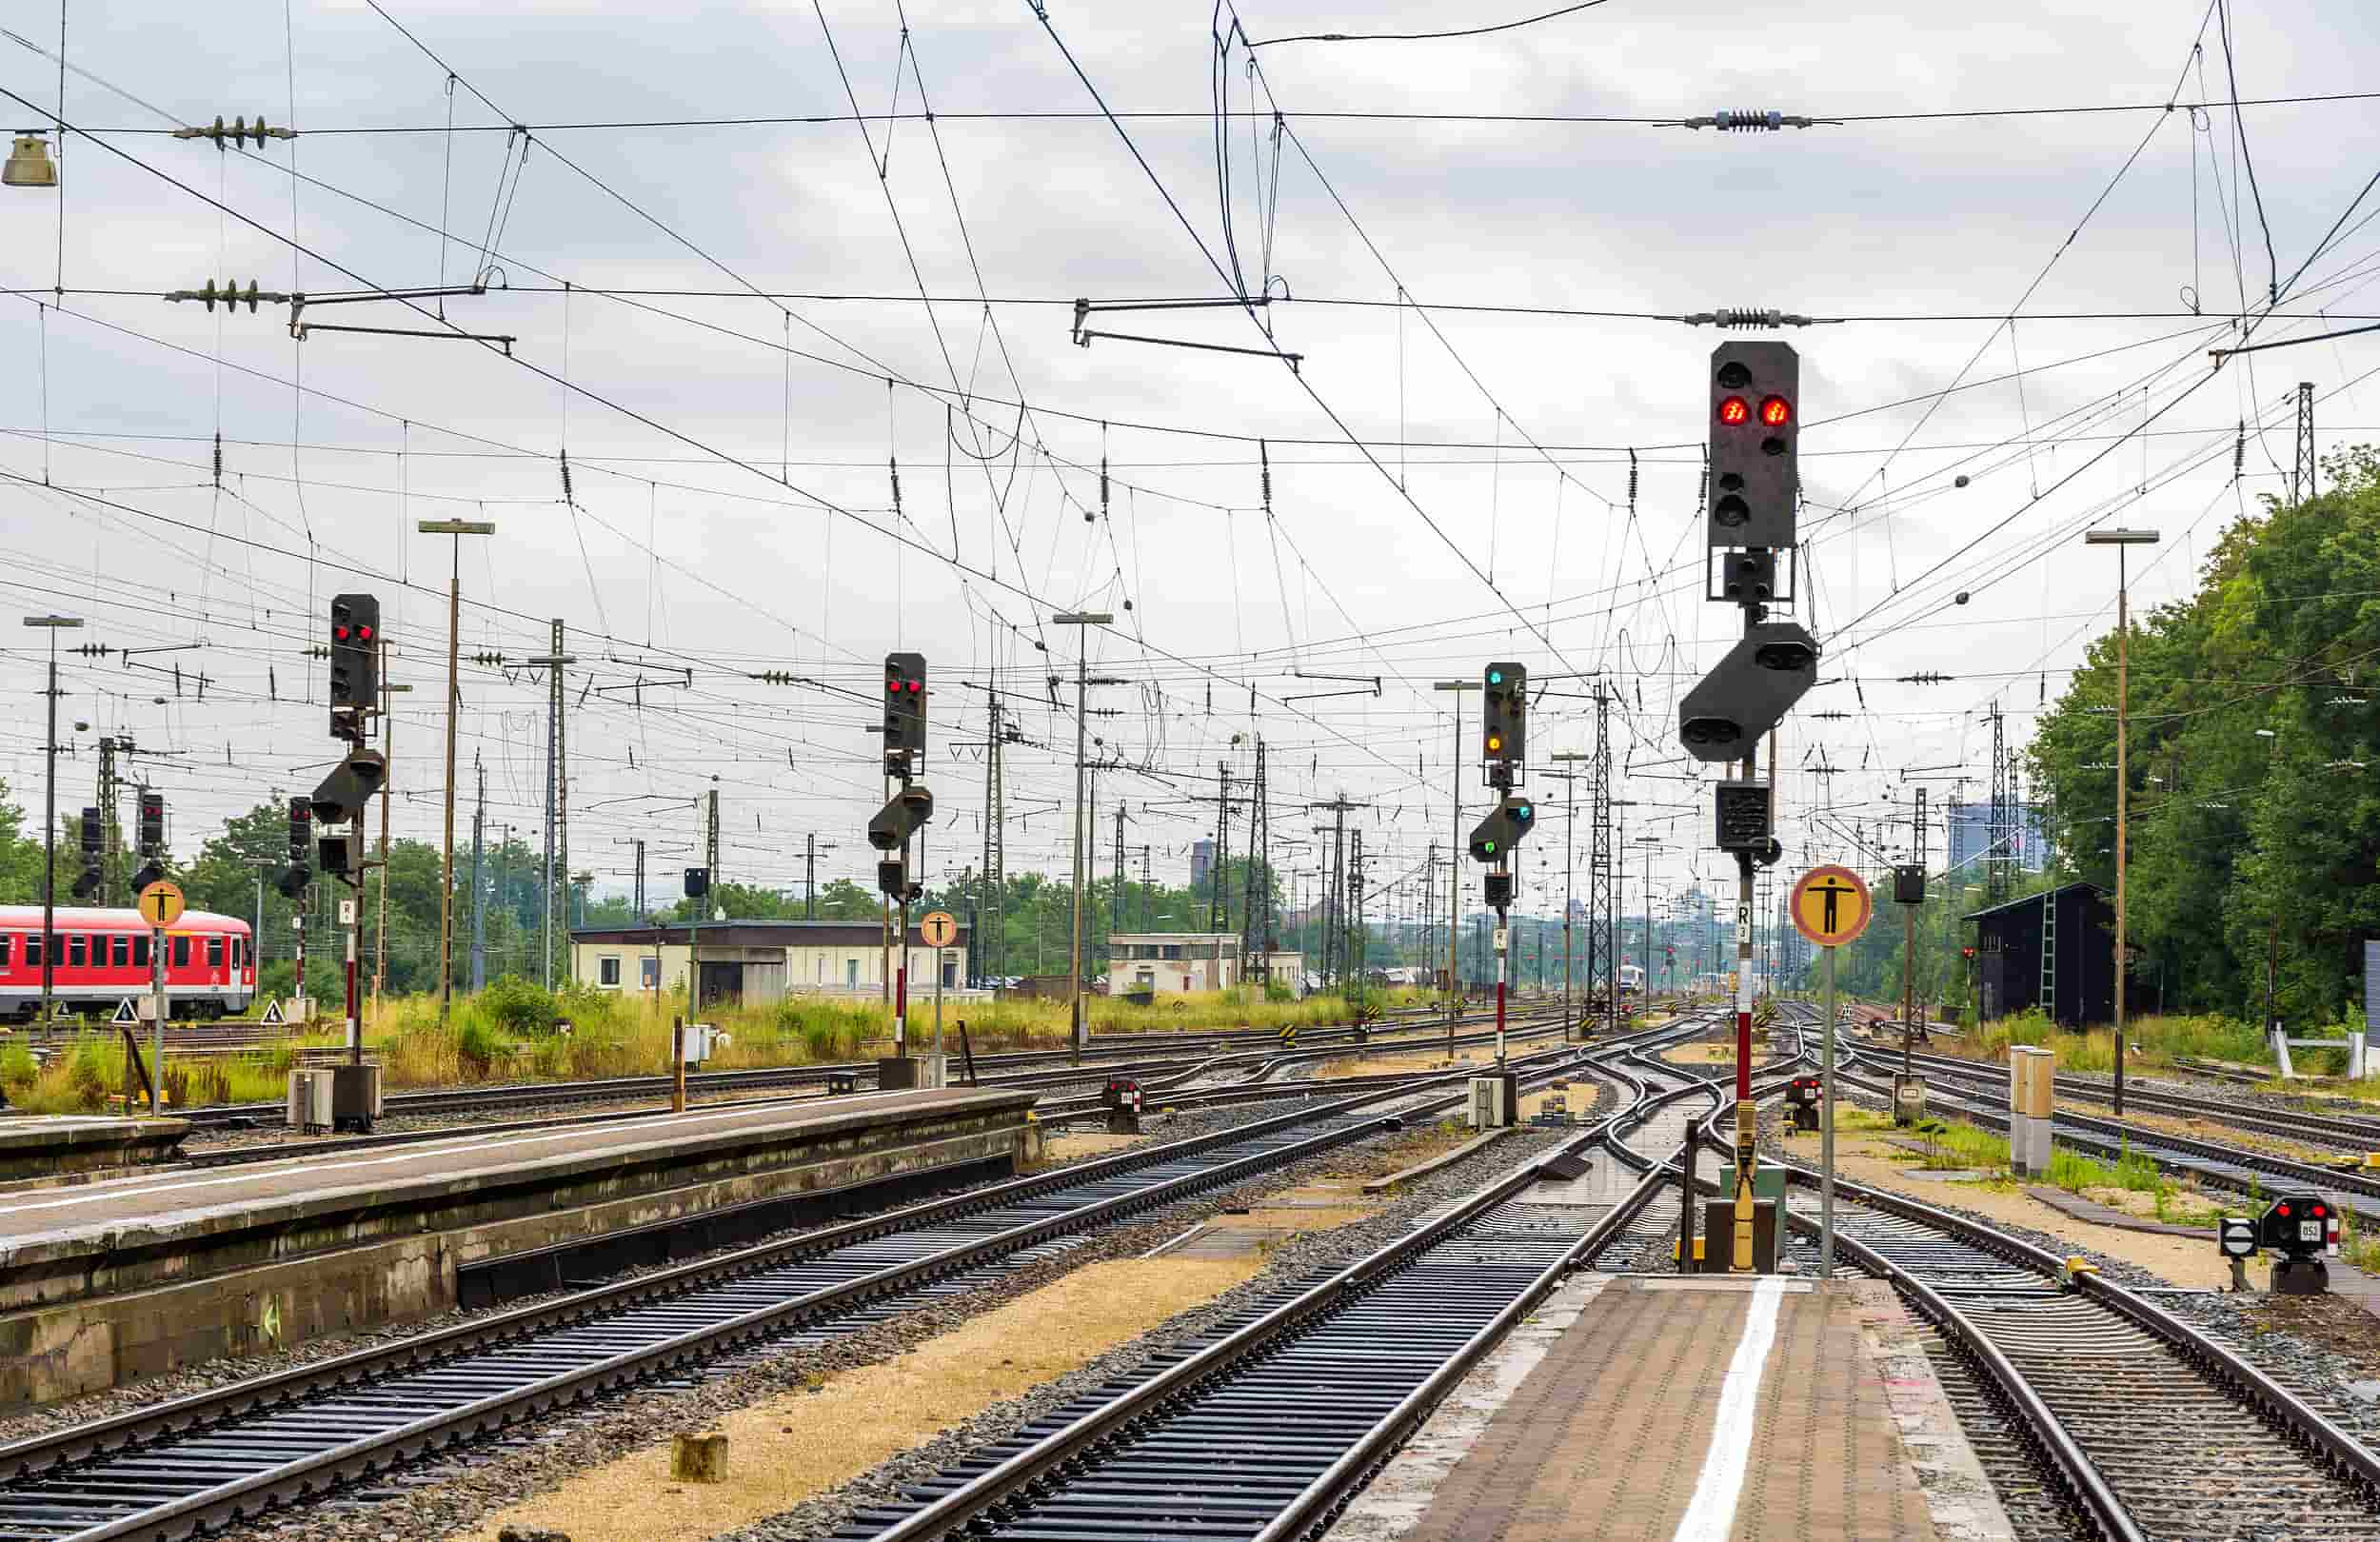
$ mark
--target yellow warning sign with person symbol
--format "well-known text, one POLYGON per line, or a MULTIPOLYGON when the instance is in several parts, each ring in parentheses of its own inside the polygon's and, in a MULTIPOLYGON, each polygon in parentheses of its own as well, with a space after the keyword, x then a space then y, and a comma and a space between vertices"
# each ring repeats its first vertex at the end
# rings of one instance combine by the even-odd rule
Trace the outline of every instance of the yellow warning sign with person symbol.
POLYGON ((140 891, 136 903, 139 914, 154 928, 169 927, 180 919, 185 910, 185 896, 179 886, 169 880, 158 880, 147 885, 140 891))
POLYGON ((1811 869, 1795 883, 1789 902, 1792 919, 1803 936, 1816 945, 1830 947, 1849 943, 1860 935, 1874 913, 1871 891, 1857 874, 1843 866, 1829 864, 1811 869))

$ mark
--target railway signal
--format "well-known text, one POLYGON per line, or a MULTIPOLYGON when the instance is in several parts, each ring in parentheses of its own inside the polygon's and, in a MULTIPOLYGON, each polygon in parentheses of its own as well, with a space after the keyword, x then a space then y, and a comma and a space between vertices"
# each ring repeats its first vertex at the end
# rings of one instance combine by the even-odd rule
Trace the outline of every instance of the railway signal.
POLYGON ((88 899, 98 890, 102 882, 103 837, 101 811, 95 806, 86 806, 81 812, 79 826, 79 844, 83 860, 83 866, 72 886, 72 893, 76 899, 88 899))
POLYGON ((166 805, 163 794, 144 789, 139 795, 136 831, 138 850, 145 861, 132 879, 133 889, 138 890, 164 879, 165 827, 166 805))
POLYGON ((885 696, 883 720, 883 756, 886 774, 906 782, 920 770, 926 744, 926 665, 922 655, 915 652, 891 652, 885 656, 885 696))
POLYGON ((380 606, 376 596, 352 592, 332 597, 329 609, 330 734, 360 744, 365 737, 364 718, 377 707, 380 634, 380 606))
POLYGON ((278 887, 285 897, 295 900, 308 884, 311 875, 309 864, 314 856, 312 804, 308 799, 292 797, 288 803, 288 851, 290 864, 279 880, 278 887))
POLYGON ((1481 754, 1490 785, 1507 790, 1522 779, 1525 772, 1527 672, 1525 666, 1517 662, 1492 662, 1483 667, 1481 754))
POLYGON ((1708 518, 1709 545, 1716 547, 1781 549, 1795 544, 1799 409, 1798 355, 1790 344, 1742 340, 1720 345, 1711 355, 1709 446, 1711 491, 1708 518))
MULTIPOLYGON (((354 749, 321 782, 308 802, 316 825, 361 823, 367 801, 380 790, 386 777, 386 760, 377 750, 354 749)), ((296 840, 296 822, 292 819, 292 840, 296 840)))
POLYGON ((1679 739, 1689 756, 1709 762, 1739 761, 1751 758, 1761 737, 1772 730, 1815 683, 1818 646, 1806 628, 1789 622, 1748 623, 1745 635, 1711 671, 1687 693, 1679 704, 1679 739))

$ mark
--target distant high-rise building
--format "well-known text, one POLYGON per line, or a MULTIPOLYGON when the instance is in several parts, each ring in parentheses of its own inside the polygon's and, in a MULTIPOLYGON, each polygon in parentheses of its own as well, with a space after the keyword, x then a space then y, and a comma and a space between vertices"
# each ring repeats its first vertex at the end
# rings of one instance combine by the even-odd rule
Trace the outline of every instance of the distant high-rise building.
POLYGON ((1190 887, 1195 892, 1204 892, 1210 884, 1214 856, 1214 841, 1208 838, 1193 841, 1190 851, 1190 887))
MULTIPOLYGON (((1979 881, 1993 843, 1992 805, 1989 801, 1954 802, 1945 805, 1944 818, 1947 840, 1946 871, 1963 875, 1965 881, 1979 881)), ((2015 870, 2031 874, 2039 874, 2049 867, 2050 848, 2043 827, 2042 811, 2037 803, 2013 807, 2006 838, 2009 856, 2015 870)))

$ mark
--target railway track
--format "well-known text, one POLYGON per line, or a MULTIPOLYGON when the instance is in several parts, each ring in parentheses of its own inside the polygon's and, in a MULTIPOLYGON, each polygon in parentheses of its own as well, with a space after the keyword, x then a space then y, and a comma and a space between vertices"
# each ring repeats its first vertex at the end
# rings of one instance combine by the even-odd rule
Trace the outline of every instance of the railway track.
MULTIPOLYGON (((2113 1542, 2224 1542, 2244 1536, 2380 1540, 2380 1459, 2315 1407, 2197 1327, 2136 1292, 1980 1221, 1837 1176, 1835 1245, 1851 1271, 1889 1280, 1935 1332, 1956 1369, 1943 1379, 2013 1517, 2032 1538, 2098 1535, 2113 1542)), ((1788 1161, 1793 1184, 1786 1225, 1805 1241, 1817 1237, 1816 1172, 1788 1161)), ((1705 1128, 1717 1140, 1723 1110, 1705 1128)))
MULTIPOLYGON (((386 1097, 384 1117, 490 1112, 525 1107, 667 1098, 672 1093, 672 1078, 664 1075, 495 1085, 392 1094, 386 1097)), ((1116 1036, 1088 1049, 1080 1067, 1067 1050, 1008 1052, 973 1058, 984 1079, 1040 1070, 1072 1070, 1081 1080, 1121 1066, 1114 1061, 1170 1048, 1203 1049, 1206 1054, 1133 1063, 1153 1070, 1174 1070, 1216 1058, 1216 1045, 1277 1043, 1278 1035, 1262 1030, 1232 1030, 1210 1033, 1116 1036)), ((688 1072, 688 1097, 707 1097, 798 1087, 824 1088, 838 1077, 854 1077, 863 1088, 873 1084, 877 1070, 873 1060, 713 1072, 688 1072)), ((278 1120, 285 1111, 279 1102, 250 1102, 195 1106, 180 1114, 199 1129, 232 1127, 278 1120)), ((1339 1047, 1358 1042, 1381 1043, 1377 1035, 1403 1030, 1418 1033, 1419 1023, 1408 1020, 1378 1027, 1334 1025, 1299 1030, 1309 1048, 1339 1047)), ((1460 1021, 1474 1024, 1487 1019, 1484 1015, 1467 1014, 1460 1021)), ((1419 1034, 1412 1048, 1428 1048, 1429 1034, 1419 1034)), ((1431 1026, 1442 1041, 1442 1022, 1431 1026)))
MULTIPOLYGON (((1890 1280, 1958 1354, 2063 1496, 2069 1527, 2039 1533, 2062 1538, 2084 1529, 2118 1542, 2223 1542, 2244 1536, 2380 1539, 2380 1460, 2309 1402, 2151 1297, 2081 1270, 2068 1279, 2063 1259, 1978 1222, 1837 1177, 1835 1248, 1858 1270, 1890 1280)), ((1796 1169, 1793 1229, 1815 1236, 1817 1224, 1799 1186, 1816 1175, 1796 1169)))
MULTIPOLYGON (((1159 1216, 1169 1205, 1397 1126, 1398 1116, 1374 1110, 1390 1099, 1445 1091, 1468 1070, 1403 1078, 1401 1085, 1322 1101, 1232 1131, 1132 1152, 666 1270, 0 1448, 0 1536, 47 1542, 120 1542, 189 1536, 330 1493, 343 1484, 641 1380, 674 1375, 734 1352, 800 1347, 910 1306, 966 1291, 1073 1246, 1098 1227, 1159 1216)), ((1529 1080, 1549 1079, 1580 1064, 1586 1051, 1565 1047, 1514 1061, 1529 1080)), ((1463 1100, 1443 1095, 1408 1113, 1436 1114, 1463 1100)))
POLYGON ((1530 1205, 1524 1195, 1541 1177, 1566 1175, 1598 1150, 1623 1151, 1622 1137, 1672 1104, 1720 1093, 1704 1077, 1626 1049, 1597 1056, 1593 1075, 1622 1086, 1628 1105, 1552 1152, 1513 1168, 1422 1226, 1330 1276, 1281 1292, 1169 1354, 1154 1376, 1082 1398, 905 1493, 902 1503, 856 1512, 834 1535, 844 1542, 926 1542, 944 1537, 1039 1539, 1183 1536, 1275 1542, 1311 1534, 1326 1524, 1467 1372, 1564 1276, 1629 1235, 1661 1190, 1656 1163, 1616 1207, 1589 1224, 1576 1208, 1530 1205), (1681 1084, 1656 1093, 1646 1080, 1673 1077, 1681 1084))
MULTIPOLYGON (((1014 1089, 1066 1086, 1129 1073, 1138 1077, 1146 1091, 1164 1093, 1165 1106, 1184 1109, 1236 1104, 1312 1094, 1316 1084, 1261 1082, 1273 1070, 1359 1053, 1352 1041, 1318 1048, 1273 1053, 1252 1052, 1190 1060, 993 1073, 982 1077, 983 1085, 1014 1089), (1240 1065, 1257 1072, 1257 1079, 1242 1085, 1182 1091, 1183 1084, 1240 1065)), ((446 1127, 345 1137, 305 1137, 195 1153, 184 1158, 190 1166, 206 1168, 239 1166, 300 1156, 346 1155, 454 1137, 456 1129, 446 1127)), ((655 1117, 657 1109, 644 1108, 495 1124, 473 1124, 473 1136, 526 1134, 655 1117)), ((1105 1114, 1102 1098, 1092 1095, 1036 1106, 1037 1115, 1044 1123, 1062 1123, 1105 1114)), ((1449 1038, 1435 1034, 1422 1038, 1370 1041, 1359 1054, 1398 1054, 1442 1048, 1449 1038)), ((1559 1020, 1533 1019, 1508 1025, 1507 1038, 1524 1044, 1561 1031, 1559 1020)), ((808 1093, 733 1099, 741 1107, 821 1101, 830 1095, 808 1093)), ((1494 1030, 1457 1034, 1451 1040, 1458 1048, 1493 1043, 1494 1030)), ((1395 1078, 1346 1078, 1333 1086, 1349 1092, 1395 1078)), ((705 1106, 725 1106, 725 1099, 705 1106)))

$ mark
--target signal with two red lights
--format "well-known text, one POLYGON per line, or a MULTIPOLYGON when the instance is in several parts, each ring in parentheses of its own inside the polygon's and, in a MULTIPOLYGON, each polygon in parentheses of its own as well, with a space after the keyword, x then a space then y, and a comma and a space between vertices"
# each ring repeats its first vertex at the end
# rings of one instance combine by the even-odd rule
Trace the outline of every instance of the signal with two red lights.
POLYGON ((380 607, 375 595, 351 593, 333 596, 329 608, 329 664, 330 733, 361 743, 365 715, 376 708, 379 691, 380 607))
POLYGON ((885 700, 883 725, 885 771, 905 782, 918 771, 926 746, 926 663, 922 654, 914 652, 888 652, 884 663, 885 700))
POLYGON ((1797 493, 1798 354, 1782 342, 1733 342, 1720 345, 1711 355, 1710 486, 1707 535, 1712 548, 1778 548, 1795 544, 1797 493))

